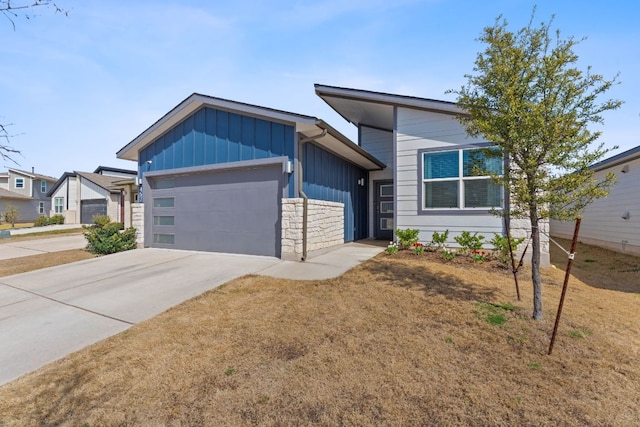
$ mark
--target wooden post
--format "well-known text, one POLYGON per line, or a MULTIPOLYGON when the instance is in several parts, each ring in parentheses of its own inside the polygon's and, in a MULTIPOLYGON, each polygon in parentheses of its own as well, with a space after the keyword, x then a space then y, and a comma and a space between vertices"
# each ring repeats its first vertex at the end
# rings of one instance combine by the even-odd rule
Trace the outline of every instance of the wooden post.
POLYGON ((510 217, 505 216, 505 226, 508 243, 511 261, 512 271, 515 283, 517 298, 518 301, 521 301, 519 286, 517 275, 517 271, 514 258, 513 250, 511 242, 510 227, 510 217))
POLYGON ((556 337, 564 301, 568 285, 569 278, 572 265, 575 255, 579 231, 581 222, 580 216, 576 221, 573 238, 570 251, 569 252, 568 259, 562 291, 558 309, 555 321, 553 332, 548 351, 548 355, 551 355, 556 337))

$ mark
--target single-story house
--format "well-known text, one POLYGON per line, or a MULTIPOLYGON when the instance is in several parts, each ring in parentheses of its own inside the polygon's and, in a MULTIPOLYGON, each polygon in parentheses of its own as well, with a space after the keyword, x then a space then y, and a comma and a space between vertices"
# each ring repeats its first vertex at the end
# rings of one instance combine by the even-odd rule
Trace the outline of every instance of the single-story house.
MULTIPOLYGON (((618 181, 612 188, 610 193, 607 197, 596 200, 586 208, 580 227, 579 240, 585 243, 595 245, 616 251, 640 255, 640 192, 637 187, 640 180, 640 146, 639 146, 594 164, 590 167, 594 172, 596 179, 602 179, 609 173, 614 173, 618 181)), ((551 220, 551 234, 563 238, 572 238, 574 230, 574 223, 551 220)))
MULTIPOLYGON (((488 142, 469 139, 455 116, 463 113, 453 103, 375 92, 316 85, 316 93, 347 120, 358 127, 358 144, 354 143, 325 122, 317 118, 198 94, 191 95, 116 153, 118 158, 137 161, 143 197, 139 197, 145 246, 266 255, 292 259, 306 258, 308 254, 332 245, 367 238, 392 240, 394 228, 419 228, 421 241, 429 242, 434 231, 451 230, 451 240, 462 231, 479 232, 491 238, 491 233, 504 233, 502 221, 488 212, 490 208, 503 206, 505 196, 487 177, 469 176, 466 166, 471 156, 476 161, 488 142)), ((511 221, 514 234, 527 232, 524 222, 511 221)))
POLYGON ((98 214, 107 215, 115 222, 122 222, 127 226, 131 226, 131 204, 137 201, 136 171, 122 169, 103 166, 99 166, 94 172, 65 172, 49 190, 48 195, 53 201, 50 214, 54 215, 59 214, 64 215, 66 224, 91 224, 93 216, 98 214))
MULTIPOLYGON (((493 208, 502 209, 508 202, 509 196, 487 176, 477 176, 473 167, 500 173, 503 166, 499 160, 486 158, 482 151, 492 145, 483 139, 469 137, 456 117, 467 114, 452 102, 316 84, 315 92, 345 119, 358 127, 358 145, 387 165, 384 169, 370 172, 368 221, 369 225, 369 236, 380 239, 392 239, 394 229, 418 229, 420 242, 431 242, 433 233, 450 230, 448 246, 456 247, 455 237, 466 231, 484 236, 487 243, 495 233, 505 235, 504 219, 489 212, 493 208)), ((541 266, 549 265, 548 221, 539 223, 541 234, 541 266)), ((510 218, 511 233, 515 237, 530 237, 529 220, 510 218)))
POLYGON ((32 170, 31 172, 10 168, 6 173, 0 174, 0 214, 4 213, 6 209, 9 205, 16 207, 19 211, 18 222, 33 222, 40 216, 47 214, 51 207, 51 201, 47 194, 49 188, 55 183, 56 179, 48 176, 36 173, 32 170))

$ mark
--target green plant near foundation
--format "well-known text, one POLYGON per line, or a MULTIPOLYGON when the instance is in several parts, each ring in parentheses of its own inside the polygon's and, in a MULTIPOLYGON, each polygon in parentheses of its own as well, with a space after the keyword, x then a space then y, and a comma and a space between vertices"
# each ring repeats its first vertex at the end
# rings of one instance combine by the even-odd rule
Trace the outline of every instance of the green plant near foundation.
MULTIPOLYGON (((494 236, 490 242, 493 246, 494 254, 499 261, 503 264, 507 266, 511 265, 511 257, 509 247, 509 241, 506 236, 494 233, 494 236)), ((519 245, 523 243, 525 239, 523 238, 517 238, 511 237, 511 249, 515 252, 519 245)))
POLYGON ((474 235, 467 231, 463 231, 459 236, 454 237, 454 240, 460 245, 462 252, 466 254, 470 253, 474 251, 478 251, 482 249, 483 241, 485 237, 482 235, 478 235, 477 231, 474 235))
POLYGON ((410 248, 418 242, 419 234, 419 229, 404 229, 406 230, 396 229, 395 233, 399 241, 399 245, 401 249, 406 249, 410 248))
POLYGON ((439 233, 434 231, 432 236, 432 240, 431 245, 433 247, 437 250, 445 250, 446 248, 446 243, 449 235, 449 231, 448 229, 441 233, 439 233))

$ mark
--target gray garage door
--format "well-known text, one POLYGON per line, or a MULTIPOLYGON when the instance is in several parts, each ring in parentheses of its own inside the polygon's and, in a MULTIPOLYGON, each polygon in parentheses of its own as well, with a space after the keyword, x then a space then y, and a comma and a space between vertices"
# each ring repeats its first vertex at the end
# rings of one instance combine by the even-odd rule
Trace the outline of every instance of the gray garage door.
POLYGON ((95 215, 107 215, 107 200, 103 199, 95 199, 91 200, 81 200, 81 224, 89 224, 93 223, 92 218, 95 215))
POLYGON ((145 221, 151 225, 146 228, 145 240, 148 246, 191 250, 273 256, 280 257, 281 223, 281 203, 283 183, 282 165, 271 165, 252 169, 229 170, 173 176, 154 177, 149 180, 150 194, 145 196, 145 221))

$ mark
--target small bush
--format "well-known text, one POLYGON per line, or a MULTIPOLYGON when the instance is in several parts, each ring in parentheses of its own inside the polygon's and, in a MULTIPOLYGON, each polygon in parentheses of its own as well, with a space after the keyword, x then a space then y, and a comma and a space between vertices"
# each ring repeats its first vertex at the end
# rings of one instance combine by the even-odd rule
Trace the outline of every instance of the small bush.
POLYGON ((402 249, 406 249, 411 247, 418 242, 419 234, 419 229, 405 229, 407 230, 396 229, 395 233, 399 240, 399 243, 402 249))
POLYGON ((40 227, 50 225, 55 225, 64 224, 64 216, 60 214, 58 214, 51 217, 41 216, 39 216, 37 220, 33 223, 35 227, 40 227))
POLYGON ((415 243, 413 246, 415 255, 422 255, 424 252, 425 248, 424 244, 420 243, 415 243))
POLYGON ((449 235, 449 231, 448 229, 443 232, 444 233, 433 232, 432 239, 432 246, 433 246, 438 250, 442 250, 446 249, 446 243, 449 235))
POLYGON ((476 232, 473 235, 467 231, 463 231, 460 235, 455 237, 454 240, 461 246, 463 253, 469 253, 474 251, 478 251, 482 249, 482 240, 484 240, 484 236, 480 235, 476 232))
POLYGON ((40 216, 35 220, 34 225, 34 227, 40 227, 45 226, 49 224, 49 218, 45 216, 40 216))
POLYGON ((10 203, 6 205, 5 211, 3 215, 4 220, 8 223, 11 224, 11 227, 14 228, 16 223, 20 216, 20 210, 15 206, 10 203))
POLYGON ((107 215, 103 215, 99 214, 97 215, 93 215, 92 218, 94 225, 101 227, 103 227, 108 224, 111 223, 111 218, 107 215))
POLYGON ((390 255, 394 254, 398 252, 398 247, 396 243, 392 242, 390 242, 390 243, 385 250, 386 253, 390 255))
POLYGON ((65 219, 64 215, 58 214, 55 215, 49 218, 49 225, 60 225, 64 224, 65 219))
MULTIPOLYGON (((495 255, 502 264, 509 266, 511 263, 511 257, 509 249, 509 242, 506 236, 494 233, 494 238, 489 242, 494 246, 495 255)), ((524 242, 525 238, 515 238, 511 237, 511 246, 514 252, 515 252, 518 246, 524 242)))
POLYGON ((136 232, 135 228, 131 227, 121 232, 124 228, 123 223, 111 222, 108 216, 102 215, 93 216, 94 224, 90 226, 84 226, 84 235, 87 240, 87 250, 95 254, 104 255, 134 249, 137 247, 136 238, 136 232))
POLYGON ((442 255, 445 260, 452 261, 456 256, 456 252, 446 249, 445 248, 442 252, 442 255))

